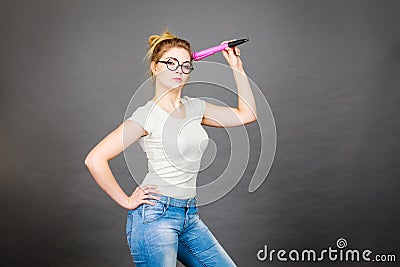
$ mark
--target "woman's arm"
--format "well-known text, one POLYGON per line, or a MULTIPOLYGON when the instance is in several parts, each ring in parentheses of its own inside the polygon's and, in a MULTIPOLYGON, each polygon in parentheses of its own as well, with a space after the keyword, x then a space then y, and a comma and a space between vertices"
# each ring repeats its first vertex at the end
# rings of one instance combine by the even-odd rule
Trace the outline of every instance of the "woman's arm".
MULTIPOLYGON (((236 108, 219 106, 220 105, 214 105, 206 102, 206 108, 203 116, 202 123, 204 125, 218 127, 231 127, 238 126, 254 122, 257 118, 256 105, 249 81, 243 67, 242 61, 239 57, 241 51, 236 47, 228 48, 226 50, 222 51, 223 55, 228 62, 232 69, 238 92, 238 107, 236 108)), ((228 40, 221 43, 229 42, 228 40)))
MULTIPOLYGON (((119 185, 113 175, 109 166, 108 161, 112 159, 121 153, 125 149, 135 142, 144 135, 145 131, 139 124, 131 120, 127 120, 118 127, 97 144, 88 154, 85 160, 85 164, 89 170, 98 185, 118 204, 124 208, 133 209, 142 203, 152 204, 152 202, 143 199, 146 193, 159 193, 155 186, 140 187, 139 185, 130 197, 128 197, 119 185)), ((155 199, 159 199, 150 195, 148 196, 155 199)))

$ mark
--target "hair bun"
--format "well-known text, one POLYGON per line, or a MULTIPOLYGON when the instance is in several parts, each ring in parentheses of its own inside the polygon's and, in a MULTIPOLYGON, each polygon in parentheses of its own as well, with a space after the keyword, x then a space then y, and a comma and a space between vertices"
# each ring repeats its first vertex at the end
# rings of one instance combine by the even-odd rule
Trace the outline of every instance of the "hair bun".
POLYGON ((151 47, 159 40, 161 36, 159 35, 151 35, 148 40, 150 47, 151 47))
POLYGON ((165 30, 161 35, 151 35, 148 40, 150 47, 154 47, 155 46, 162 41, 167 39, 171 39, 176 38, 176 36, 168 31, 169 30, 165 30))

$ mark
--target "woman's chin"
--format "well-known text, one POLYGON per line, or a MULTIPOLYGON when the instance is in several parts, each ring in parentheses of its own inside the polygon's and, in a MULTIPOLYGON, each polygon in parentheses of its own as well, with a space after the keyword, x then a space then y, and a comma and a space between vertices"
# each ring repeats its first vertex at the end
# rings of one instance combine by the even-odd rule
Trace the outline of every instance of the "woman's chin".
POLYGON ((171 89, 176 89, 181 88, 186 84, 182 81, 178 81, 171 83, 170 86, 171 89))
POLYGON ((170 80, 172 81, 167 81, 169 82, 162 83, 162 87, 168 88, 171 89, 180 89, 185 85, 185 81, 184 80, 180 81, 179 80, 175 81, 176 80, 170 80))

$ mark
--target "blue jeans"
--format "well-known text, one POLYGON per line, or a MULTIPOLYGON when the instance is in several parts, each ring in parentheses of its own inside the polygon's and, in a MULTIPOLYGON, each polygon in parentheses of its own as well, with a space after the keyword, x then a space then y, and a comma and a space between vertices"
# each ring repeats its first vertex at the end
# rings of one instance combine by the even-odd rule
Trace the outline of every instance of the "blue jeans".
POLYGON ((186 266, 208 266, 236 266, 236 265, 197 214, 196 198, 182 199, 174 198, 163 195, 153 194, 162 198, 160 200, 148 199, 152 202, 157 204, 153 206, 145 203, 132 210, 128 210, 126 230, 127 243, 133 257, 133 260, 137 267, 176 267, 177 259, 186 266))

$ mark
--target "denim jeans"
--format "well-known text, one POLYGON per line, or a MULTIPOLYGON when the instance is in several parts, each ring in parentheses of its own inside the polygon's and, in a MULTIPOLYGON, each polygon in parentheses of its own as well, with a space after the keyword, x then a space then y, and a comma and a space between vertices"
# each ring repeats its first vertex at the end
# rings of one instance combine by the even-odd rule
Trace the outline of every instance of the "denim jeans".
POLYGON ((126 231, 127 243, 134 261, 137 267, 176 267, 177 259, 186 266, 191 266, 195 267, 200 266, 204 267, 217 266, 221 267, 228 266, 236 266, 236 265, 197 214, 196 198, 183 199, 173 198, 165 195, 153 194, 162 198, 160 200, 148 199, 152 202, 157 204, 153 206, 145 203, 132 210, 128 210, 126 226, 126 231))

